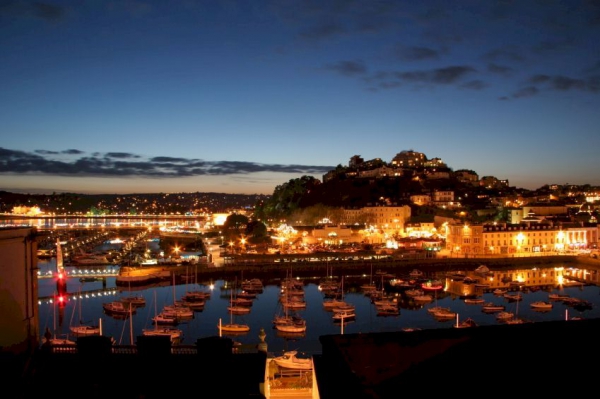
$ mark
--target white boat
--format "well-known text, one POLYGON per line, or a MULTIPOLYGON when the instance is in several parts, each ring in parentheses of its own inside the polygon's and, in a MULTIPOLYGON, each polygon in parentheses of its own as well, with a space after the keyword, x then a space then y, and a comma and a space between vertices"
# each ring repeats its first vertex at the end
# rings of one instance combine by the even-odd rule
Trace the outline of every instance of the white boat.
MULTIPOLYGON (((284 310, 284 315, 279 318, 274 319, 274 326, 277 331, 281 333, 301 334, 305 333, 307 328, 306 321, 297 314, 290 314, 289 310, 293 310, 297 308, 286 306, 289 301, 289 297, 287 294, 288 290, 285 290, 286 296, 282 299, 281 303, 284 310)), ((302 303, 307 304, 303 300, 302 303)))
POLYGON ((474 319, 470 318, 470 317, 459 322, 458 319, 459 319, 457 314, 457 320, 456 324, 453 325, 454 328, 464 328, 477 327, 478 325, 475 321, 474 319))
POLYGON ((550 310, 553 308, 553 304, 551 302, 541 301, 535 301, 530 304, 530 307, 534 310, 550 310))
POLYGON ((356 314, 354 310, 342 310, 340 311, 335 311, 332 316, 333 320, 336 321, 341 321, 345 320, 354 319, 356 318, 356 314))
POLYGON ((119 300, 120 301, 114 301, 107 303, 102 304, 104 310, 107 314, 114 315, 123 315, 127 316, 127 315, 136 313, 135 307, 129 305, 119 300))
POLYGON ((510 319, 514 318, 514 313, 506 311, 501 311, 496 315, 496 319, 500 321, 506 321, 510 319))
POLYGON ((400 310, 397 305, 384 305, 376 307, 377 315, 378 316, 396 316, 400 314, 400 310))
POLYGON ((451 309, 448 307, 438 306, 434 306, 427 309, 428 313, 433 314, 441 312, 451 312, 451 309))
POLYGON ((279 356, 273 358, 273 361, 280 367, 288 369, 300 370, 304 370, 308 371, 313 369, 313 363, 312 358, 301 358, 297 357, 297 351, 286 351, 283 355, 279 356))
POLYGON ((70 326, 70 330, 75 336, 79 336, 100 335, 101 333, 101 329, 99 325, 78 325, 76 326, 70 326))
POLYGON ((549 301, 550 300, 557 301, 562 301, 570 298, 571 297, 567 294, 550 293, 548 296, 549 301))
POLYGON ((178 304, 174 305, 167 305, 163 306, 162 314, 168 317, 172 317, 181 320, 188 320, 194 318, 194 310, 189 307, 182 304, 178 304))
POLYGON ((142 329, 142 335, 147 336, 169 336, 172 342, 178 342, 183 336, 183 331, 177 328, 167 326, 161 327, 157 327, 153 329, 142 329))
POLYGON ((250 307, 240 306, 228 306, 227 309, 230 313, 238 315, 243 315, 248 314, 251 312, 251 308, 250 307))
MULTIPOLYGON (((159 315, 157 311, 156 292, 154 292, 154 299, 155 315, 153 320, 155 325, 154 328, 148 328, 142 329, 142 336, 166 336, 170 337, 172 343, 176 343, 179 342, 183 335, 183 331, 175 327, 171 326, 159 326, 159 324, 167 324, 165 323, 159 323, 155 320, 159 315)), ((162 314, 161 317, 165 317, 162 314)))
POLYGON ((427 294, 422 294, 424 295, 418 295, 413 297, 413 299, 415 302, 422 303, 429 303, 433 301, 433 297, 432 296, 427 294))
POLYGON ((323 299, 323 306, 326 311, 333 311, 333 309, 344 307, 350 304, 344 300, 344 279, 342 278, 341 280, 339 293, 340 297, 327 298, 323 299))
MULTIPOLYGON (((228 309, 230 316, 230 322, 225 324, 222 323, 221 319, 219 319, 218 329, 221 336, 223 333, 244 334, 250 332, 250 327, 248 324, 240 323, 234 323, 233 316, 234 318, 234 314, 241 314, 235 312, 241 309, 247 309, 249 314, 249 307, 230 305, 228 309)), ((233 294, 236 288, 232 288, 231 291, 230 303, 232 303, 234 299, 233 294)))
POLYGON ((218 327, 220 334, 226 333, 232 333, 237 334, 246 333, 250 331, 250 329, 249 325, 240 323, 234 323, 232 319, 229 323, 223 324, 220 319, 218 327))
POLYGON ((327 299, 323 299, 323 305, 324 309, 328 311, 332 311, 333 309, 338 307, 343 306, 347 303, 346 302, 340 299, 334 298, 325 298, 327 299))
POLYGON ((439 310, 431 313, 436 319, 441 320, 446 320, 453 319, 457 316, 456 312, 454 312, 447 310, 439 310))
POLYGON ((493 313, 503 311, 505 310, 505 305, 500 304, 496 304, 492 302, 487 302, 482 305, 482 311, 486 313, 493 313))
POLYGON ((179 323, 179 319, 175 316, 168 314, 163 313, 159 313, 152 318, 154 324, 171 325, 176 325, 179 323))

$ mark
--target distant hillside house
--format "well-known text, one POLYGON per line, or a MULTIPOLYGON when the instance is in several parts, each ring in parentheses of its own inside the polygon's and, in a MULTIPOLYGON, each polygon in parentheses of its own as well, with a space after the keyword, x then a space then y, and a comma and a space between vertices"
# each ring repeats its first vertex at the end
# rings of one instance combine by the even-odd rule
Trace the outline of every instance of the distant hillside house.
POLYGON ((566 215, 568 212, 568 206, 523 206, 525 207, 518 208, 508 209, 508 219, 509 223, 514 224, 518 224, 522 222, 528 215, 533 214, 542 219, 546 218, 548 216, 557 216, 566 215))
POLYGON ((428 195, 414 195, 410 196, 410 201, 416 205, 423 206, 423 205, 427 205, 431 203, 431 197, 428 195))
POLYGON ((435 170, 437 171, 427 171, 425 174, 427 179, 433 180, 438 179, 447 179, 451 177, 451 175, 450 171, 444 170, 439 171, 435 170))
POLYGON ((490 189, 498 189, 505 188, 509 187, 509 183, 507 179, 505 179, 501 180, 493 176, 485 176, 481 178, 480 182, 480 186, 490 189))
POLYGON ((389 177, 402 176, 402 170, 398 168, 392 168, 387 166, 383 166, 375 169, 362 170, 358 172, 358 178, 372 178, 389 177))
POLYGON ((427 160, 425 154, 411 150, 406 151, 402 151, 393 158, 391 163, 393 167, 410 168, 415 168, 424 167, 427 160))
POLYGON ((467 170, 463 169, 462 170, 458 170, 454 172, 454 176, 462 183, 467 184, 474 186, 479 186, 479 178, 478 174, 471 170, 467 170))
POLYGON ((411 218, 411 208, 407 205, 403 206, 372 206, 355 209, 343 209, 342 216, 342 223, 349 225, 357 223, 364 224, 368 226, 373 226, 383 231, 390 232, 390 234, 403 234, 406 221, 411 218))

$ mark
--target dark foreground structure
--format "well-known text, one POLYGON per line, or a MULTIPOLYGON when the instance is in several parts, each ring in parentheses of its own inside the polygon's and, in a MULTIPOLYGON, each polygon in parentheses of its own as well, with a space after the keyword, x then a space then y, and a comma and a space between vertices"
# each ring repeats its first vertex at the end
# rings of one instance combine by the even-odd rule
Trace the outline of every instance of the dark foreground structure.
POLYGON ((596 361, 600 352, 597 340, 600 332, 600 319, 590 319, 476 327, 423 330, 408 332, 321 336, 322 354, 314 358, 321 398, 397 398, 407 392, 429 394, 449 394, 461 396, 485 395, 490 393, 515 395, 522 397, 526 395, 556 397, 559 393, 568 394, 574 389, 595 386, 598 376, 596 361))
MULTIPOLYGON (((322 399, 335 398, 398 398, 404 392, 476 394, 511 389, 521 395, 554 395, 558 392, 567 392, 574 387, 593 386, 597 375, 595 364, 600 348, 596 340, 600 331, 600 319, 592 319, 504 325, 362 334, 321 336, 322 353, 313 357, 317 390, 313 395, 322 399)), ((198 339, 195 351, 185 354, 172 352, 170 342, 159 339, 163 337, 138 337, 136 350, 112 347, 108 337, 88 337, 79 341, 76 349, 61 353, 42 347, 27 363, 19 362, 17 358, 5 358, 2 367, 3 380, 7 382, 5 392, 14 392, 17 398, 55 397, 60 398, 100 397, 123 398, 181 398, 193 392, 195 397, 264 398, 265 370, 268 354, 259 350, 254 353, 232 353, 231 339, 218 337, 198 339)))

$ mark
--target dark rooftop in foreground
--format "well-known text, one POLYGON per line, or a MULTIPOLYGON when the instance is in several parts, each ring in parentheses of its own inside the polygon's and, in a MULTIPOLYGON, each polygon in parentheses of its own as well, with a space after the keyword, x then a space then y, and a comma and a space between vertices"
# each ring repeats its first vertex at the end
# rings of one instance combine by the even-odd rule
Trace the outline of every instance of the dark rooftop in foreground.
MULTIPOLYGON (((404 392, 479 394, 517 388, 513 393, 541 396, 594 385, 597 371, 594 365, 600 350, 596 340, 600 329, 600 318, 507 325, 483 326, 459 329, 455 328, 361 334, 329 335, 321 337, 322 353, 314 356, 318 394, 321 399, 336 398, 398 398, 404 392)), ((77 353, 51 353, 42 349, 20 369, 14 361, 2 362, 2 372, 19 398, 59 397, 63 398, 98 397, 125 398, 183 397, 192 394, 199 397, 264 398, 259 386, 265 383, 266 352, 231 354, 231 339, 216 337, 203 338, 196 342, 197 352, 175 355, 171 353, 170 342, 152 337, 139 337, 136 352, 114 354, 108 337, 88 337, 78 343, 77 353)))

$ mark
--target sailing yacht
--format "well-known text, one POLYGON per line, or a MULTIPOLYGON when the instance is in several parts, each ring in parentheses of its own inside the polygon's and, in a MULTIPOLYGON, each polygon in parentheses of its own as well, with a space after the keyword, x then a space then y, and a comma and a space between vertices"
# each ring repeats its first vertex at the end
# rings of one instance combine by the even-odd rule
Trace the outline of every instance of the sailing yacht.
POLYGON ((230 317, 230 322, 224 325, 219 318, 219 322, 218 327, 220 335, 223 333, 232 333, 237 334, 250 332, 250 327, 248 324, 238 323, 234 323, 234 314, 239 314, 239 308, 246 309, 250 312, 250 308, 238 305, 234 305, 234 298, 233 294, 235 290, 235 286, 231 289, 231 293, 230 306, 226 309, 228 309, 230 317))
MULTIPOLYGON (((159 326, 160 323, 153 319, 155 327, 153 328, 142 329, 142 336, 166 336, 170 337, 172 343, 179 343, 183 335, 183 330, 172 326, 167 326, 163 325, 159 326)), ((155 310, 155 319, 158 315, 157 310, 156 291, 154 296, 155 310)))
POLYGON ((303 298, 299 300, 295 294, 293 297, 289 294, 294 290, 295 283, 290 279, 285 281, 284 285, 282 287, 284 297, 279 299, 285 312, 283 316, 276 316, 273 321, 275 329, 279 332, 283 333, 300 334, 305 333, 307 328, 306 321, 298 314, 291 315, 290 310, 306 308, 306 303, 303 298), (305 306, 298 308, 289 305, 295 302, 305 306))
POLYGON ((344 279, 342 276, 340 287, 340 297, 327 298, 323 299, 323 306, 326 311, 332 311, 337 308, 341 308, 348 307, 349 303, 344 300, 344 279))

